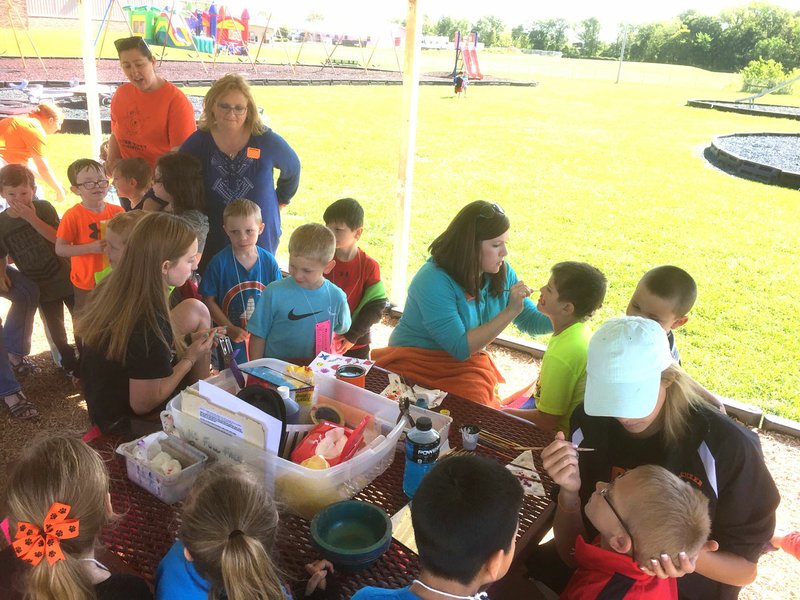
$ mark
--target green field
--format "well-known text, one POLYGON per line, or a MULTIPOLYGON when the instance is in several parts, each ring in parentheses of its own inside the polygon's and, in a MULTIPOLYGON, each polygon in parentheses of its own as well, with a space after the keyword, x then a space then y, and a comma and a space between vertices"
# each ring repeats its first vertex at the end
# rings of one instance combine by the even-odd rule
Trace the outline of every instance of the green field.
MULTIPOLYGON (((701 156, 712 135, 741 131, 799 132, 800 122, 685 107, 686 98, 740 98, 737 76, 664 65, 625 64, 622 84, 614 85, 615 63, 553 59, 501 53, 481 54, 484 73, 540 80, 539 88, 470 87, 467 99, 454 100, 448 87, 421 88, 410 256, 409 278, 427 257, 426 247, 463 204, 479 197, 501 203, 512 220, 511 263, 528 284, 539 288, 553 263, 568 259, 586 260, 604 270, 610 283, 606 304, 594 322, 622 314, 639 276, 652 266, 670 262, 686 268, 698 281, 699 297, 688 324, 676 335, 686 369, 715 392, 762 406, 768 412, 800 420, 797 328, 800 299, 796 291, 800 268, 798 192, 734 178, 710 167, 701 156)), ((297 224, 320 218, 326 204, 347 194, 361 200, 368 214, 363 247, 380 261, 387 283, 391 278, 401 99, 400 87, 268 87, 255 90, 273 128, 289 141, 304 162, 301 189, 285 215, 285 238, 297 224)), ((87 137, 62 135, 52 137, 51 160, 61 174, 72 159, 89 151, 87 137)), ((447 52, 423 54, 431 70, 444 69, 447 52)), ((797 96, 778 96, 769 102, 799 104, 797 96)), ((285 244, 278 255, 285 260, 285 244)))

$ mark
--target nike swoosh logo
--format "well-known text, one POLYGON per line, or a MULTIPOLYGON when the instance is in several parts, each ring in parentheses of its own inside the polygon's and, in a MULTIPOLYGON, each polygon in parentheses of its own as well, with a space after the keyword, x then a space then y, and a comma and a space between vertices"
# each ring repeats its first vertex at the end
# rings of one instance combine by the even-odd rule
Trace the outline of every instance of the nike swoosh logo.
POLYGON ((319 311, 309 313, 299 314, 295 314, 293 308, 288 314, 289 320, 300 320, 304 318, 316 315, 322 312, 321 310, 319 311))

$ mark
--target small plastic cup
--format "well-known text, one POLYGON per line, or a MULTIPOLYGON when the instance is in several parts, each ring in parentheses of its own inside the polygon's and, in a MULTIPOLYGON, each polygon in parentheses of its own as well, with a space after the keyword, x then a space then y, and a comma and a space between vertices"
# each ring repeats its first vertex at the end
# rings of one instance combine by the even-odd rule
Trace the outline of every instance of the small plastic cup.
POLYGON ((460 428, 462 435, 462 446, 464 450, 473 451, 475 450, 479 439, 480 431, 480 427, 476 425, 465 425, 460 428))

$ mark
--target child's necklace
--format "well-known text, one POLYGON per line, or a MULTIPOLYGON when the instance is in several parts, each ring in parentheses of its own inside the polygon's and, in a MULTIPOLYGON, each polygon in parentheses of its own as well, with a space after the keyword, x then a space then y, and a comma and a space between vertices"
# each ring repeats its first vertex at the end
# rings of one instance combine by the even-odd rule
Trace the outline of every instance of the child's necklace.
POLYGON ((427 585, 418 579, 414 579, 411 585, 417 584, 429 591, 446 597, 458 600, 489 600, 489 595, 485 592, 479 592, 474 595, 466 596, 460 595, 456 595, 438 590, 427 585))
MULTIPOLYGON (((239 269, 240 263, 237 258, 232 246, 231 244, 231 249, 238 286, 237 288, 238 292, 236 293, 241 297, 243 311, 242 316, 245 330, 246 329, 249 319, 247 315, 247 304, 242 287, 242 283, 239 276, 239 269)), ((260 282, 261 273, 260 254, 256 247, 257 261, 257 273, 256 278, 260 282)), ((257 302, 260 297, 262 291, 255 289, 254 298, 257 302)), ((242 266, 243 270, 245 268, 243 264, 242 266)), ((248 274, 250 272, 245 269, 248 274)))

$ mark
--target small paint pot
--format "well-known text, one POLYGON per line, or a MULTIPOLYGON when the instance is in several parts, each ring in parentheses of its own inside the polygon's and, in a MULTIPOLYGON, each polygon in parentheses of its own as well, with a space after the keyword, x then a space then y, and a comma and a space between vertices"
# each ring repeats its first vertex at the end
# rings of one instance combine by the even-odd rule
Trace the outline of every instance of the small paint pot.
POLYGON ((366 370, 362 367, 358 365, 342 365, 336 369, 336 378, 340 380, 345 381, 358 387, 363 388, 365 387, 366 370))
POLYGON ((475 450, 478 443, 480 432, 480 427, 476 425, 465 425, 460 428, 462 435, 462 446, 464 450, 472 451, 475 450))

